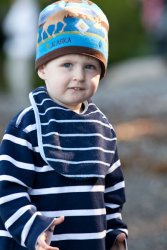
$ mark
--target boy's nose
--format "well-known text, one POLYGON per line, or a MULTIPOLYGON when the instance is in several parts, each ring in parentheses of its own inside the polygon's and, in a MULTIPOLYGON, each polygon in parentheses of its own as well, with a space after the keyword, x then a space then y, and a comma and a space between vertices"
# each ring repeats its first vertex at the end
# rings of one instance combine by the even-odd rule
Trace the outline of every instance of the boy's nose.
POLYGON ((80 68, 76 68, 74 72, 73 71, 74 75, 73 73, 73 79, 81 82, 84 81, 85 75, 84 69, 80 68))

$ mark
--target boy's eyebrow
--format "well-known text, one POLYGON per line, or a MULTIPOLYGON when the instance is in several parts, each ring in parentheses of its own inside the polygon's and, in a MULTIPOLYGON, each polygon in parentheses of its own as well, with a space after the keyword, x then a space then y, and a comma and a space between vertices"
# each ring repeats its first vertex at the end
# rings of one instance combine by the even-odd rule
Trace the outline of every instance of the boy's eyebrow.
POLYGON ((64 56, 59 58, 61 62, 62 61, 63 63, 63 61, 67 61, 74 60, 74 58, 68 56, 64 56))
MULTIPOLYGON (((72 63, 78 62, 78 58, 73 57, 68 55, 58 58, 60 59, 59 63, 73 62, 72 63)), ((98 59, 85 55, 84 54, 85 60, 86 58, 85 62, 83 60, 83 64, 84 63, 93 63, 91 64, 96 63, 98 62, 98 59)))
POLYGON ((78 60, 73 58, 61 58, 61 61, 60 59, 59 63, 72 62, 78 62, 78 60))

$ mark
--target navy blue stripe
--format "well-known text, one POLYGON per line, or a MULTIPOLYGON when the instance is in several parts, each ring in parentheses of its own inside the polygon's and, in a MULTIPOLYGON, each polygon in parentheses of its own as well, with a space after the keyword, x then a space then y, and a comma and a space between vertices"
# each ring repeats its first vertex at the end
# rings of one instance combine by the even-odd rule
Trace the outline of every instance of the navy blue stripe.
POLYGON ((107 196, 105 193, 105 202, 107 203, 111 203, 111 200, 113 204, 117 204, 120 205, 124 203, 125 201, 125 192, 123 188, 118 190, 117 190, 107 194, 107 196))
MULTIPOLYGON (((91 136, 88 129, 86 136, 64 136, 54 135, 54 142, 59 146, 63 147, 67 147, 71 148, 75 147, 76 148, 96 146, 97 147, 101 147, 105 150, 110 150, 114 149, 116 143, 113 137, 113 141, 104 139, 99 135, 103 135, 102 134, 98 132, 99 136, 94 133, 94 134, 95 135, 91 136), (91 139, 91 144, 90 142, 91 139)), ((53 139, 53 133, 52 136, 51 136, 44 137, 43 135, 44 144, 50 144, 53 139)), ((74 132, 77 134, 77 131, 74 132)))
POLYGON ((33 183, 34 188, 38 188, 57 187, 61 187, 76 186, 77 189, 77 186, 92 186, 96 185, 96 186, 100 185, 104 185, 104 179, 100 178, 84 178, 86 179, 81 178, 78 180, 72 179, 74 178, 69 178, 62 176, 58 174, 54 171, 50 172, 40 172, 36 177, 34 184, 33 183))
POLYGON ((31 196, 32 203, 34 204, 38 204, 38 210, 41 211, 53 211, 70 210, 89 209, 100 209, 104 207, 103 193, 101 193, 97 192, 90 195, 89 193, 79 193, 78 191, 77 196, 75 193, 65 194, 57 194, 45 195, 45 199, 47 200, 47 208, 46 205, 43 199, 44 196, 40 195, 31 196), (87 202, 84 201, 86 200, 87 202))
POLYGON ((83 241, 79 240, 73 241, 69 240, 63 241, 52 242, 52 246, 58 247, 60 249, 69 249, 69 245, 70 247, 70 249, 81 250, 99 250, 106 249, 105 246, 105 240, 98 239, 100 240, 88 240, 84 241, 83 239, 83 241))
POLYGON ((98 216, 93 216, 75 217, 65 217, 65 219, 63 223, 58 226, 60 227, 55 228, 55 232, 57 235, 61 234, 76 233, 74 234, 81 233, 90 233, 94 232, 95 233, 102 232, 106 226, 106 217, 105 215, 102 215, 98 216))

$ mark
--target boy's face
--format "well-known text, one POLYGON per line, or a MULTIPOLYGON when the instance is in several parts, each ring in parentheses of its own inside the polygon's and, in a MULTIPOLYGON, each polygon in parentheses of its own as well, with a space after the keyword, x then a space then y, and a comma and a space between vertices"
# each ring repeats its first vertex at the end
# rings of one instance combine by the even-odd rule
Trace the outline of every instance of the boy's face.
POLYGON ((81 106, 83 102, 94 95, 98 87, 101 73, 101 68, 100 63, 97 59, 87 56, 75 54, 70 54, 68 55, 62 56, 53 60, 42 66, 38 69, 38 73, 39 77, 43 79, 46 84, 47 90, 51 98, 58 103, 74 111, 79 113, 81 110, 81 106))

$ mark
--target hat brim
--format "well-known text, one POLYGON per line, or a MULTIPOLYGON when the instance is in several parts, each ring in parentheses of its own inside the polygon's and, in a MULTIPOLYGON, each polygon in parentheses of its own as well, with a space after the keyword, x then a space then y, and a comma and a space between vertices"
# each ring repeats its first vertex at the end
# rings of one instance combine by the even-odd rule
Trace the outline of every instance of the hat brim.
POLYGON ((59 57, 62 56, 69 54, 79 54, 83 55, 90 56, 98 60, 100 60, 99 61, 101 65, 101 77, 102 79, 105 75, 106 69, 106 64, 107 64, 106 60, 103 55, 103 54, 96 50, 91 48, 82 47, 78 46, 79 47, 70 46, 68 47, 60 48, 56 50, 54 50, 50 52, 36 60, 35 64, 35 68, 37 71, 39 67, 54 59, 59 57))

